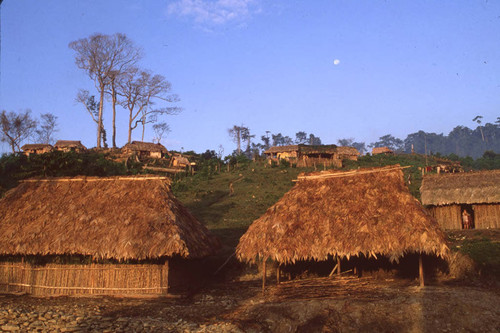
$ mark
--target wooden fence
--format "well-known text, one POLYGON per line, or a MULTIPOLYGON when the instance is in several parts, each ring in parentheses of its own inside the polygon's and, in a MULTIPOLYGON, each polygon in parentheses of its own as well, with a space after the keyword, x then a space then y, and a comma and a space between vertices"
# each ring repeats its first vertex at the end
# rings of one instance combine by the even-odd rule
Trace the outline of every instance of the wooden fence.
POLYGON ((43 266, 35 266, 25 263, 10 263, 4 262, 0 263, 0 292, 24 292, 34 295, 74 295, 81 294, 114 295, 164 294, 168 293, 168 281, 169 269, 168 262, 164 265, 105 265, 101 264, 83 265, 62 265, 50 264, 43 266))

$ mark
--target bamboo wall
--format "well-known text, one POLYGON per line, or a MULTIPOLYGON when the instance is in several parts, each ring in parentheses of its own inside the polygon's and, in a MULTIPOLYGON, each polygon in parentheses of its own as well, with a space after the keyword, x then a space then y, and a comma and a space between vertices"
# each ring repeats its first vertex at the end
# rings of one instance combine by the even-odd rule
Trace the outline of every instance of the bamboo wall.
POLYGON ((430 208, 431 215, 435 217, 439 225, 444 229, 462 229, 461 210, 459 205, 448 205, 444 206, 434 206, 430 208))
POLYGON ((481 205, 473 205, 475 222, 475 228, 477 229, 500 228, 500 204, 483 204, 481 205))
POLYGON ((168 292, 168 277, 169 273, 168 262, 164 265, 102 265, 98 264, 86 265, 61 265, 51 264, 43 266, 35 266, 25 263, 11 263, 1 262, 0 267, 0 292, 24 292, 34 295, 44 296, 49 295, 69 295, 86 294, 111 295, 165 294, 168 292))

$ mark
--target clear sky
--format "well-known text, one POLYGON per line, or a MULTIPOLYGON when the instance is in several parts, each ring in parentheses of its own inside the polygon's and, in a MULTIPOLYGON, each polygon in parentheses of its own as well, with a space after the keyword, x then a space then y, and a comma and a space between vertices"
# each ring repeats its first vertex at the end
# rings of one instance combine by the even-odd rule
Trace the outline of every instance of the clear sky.
MULTIPOLYGON (((35 116, 49 112, 59 117, 58 139, 81 140, 88 148, 96 145, 96 129, 89 115, 73 101, 79 88, 86 88, 95 93, 92 82, 74 63, 74 52, 67 47, 69 43, 97 32, 107 34, 124 33, 145 51, 140 66, 166 77, 181 100, 182 114, 164 118, 172 129, 164 143, 168 149, 204 151, 224 146, 224 155, 236 148, 226 131, 234 125, 246 125, 259 138, 266 130, 292 137, 299 131, 316 134, 325 143, 336 143, 337 139, 351 137, 368 144, 389 133, 402 139, 419 130, 446 134, 457 125, 476 127, 471 118, 481 114, 486 122, 494 122, 500 113, 500 1, 432 0, 349 0, 302 1, 280 0, 180 0, 164 1, 4 0, 1 6, 1 39, 0 110, 18 111, 30 108, 35 116)), ((126 144, 126 113, 119 109, 118 146, 126 144)), ((110 134, 110 107, 106 105, 105 124, 110 134)), ((153 133, 150 127, 145 140, 151 140, 153 133)), ((8 151, 8 145, 0 144, 0 151, 8 151)), ((140 130, 136 131, 133 139, 140 139, 140 130)))

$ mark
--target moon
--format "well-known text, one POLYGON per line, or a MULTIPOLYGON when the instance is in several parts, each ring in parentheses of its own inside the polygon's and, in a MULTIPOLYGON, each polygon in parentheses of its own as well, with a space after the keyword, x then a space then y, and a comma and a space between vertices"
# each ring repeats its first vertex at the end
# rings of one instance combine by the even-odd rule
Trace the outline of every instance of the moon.
POLYGON ((338 65, 340 62, 340 60, 339 59, 335 59, 333 62, 334 65, 338 65))

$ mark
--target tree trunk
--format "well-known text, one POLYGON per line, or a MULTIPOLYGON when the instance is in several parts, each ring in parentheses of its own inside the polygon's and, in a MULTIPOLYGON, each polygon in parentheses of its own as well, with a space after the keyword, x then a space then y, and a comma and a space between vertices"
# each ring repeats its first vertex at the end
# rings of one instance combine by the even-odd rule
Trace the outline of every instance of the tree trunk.
POLYGON ((102 129, 103 125, 103 119, 102 121, 103 116, 103 112, 104 92, 105 87, 104 83, 100 83, 100 101, 99 106, 98 121, 97 140, 97 148, 101 148, 102 129))
POLYGON ((115 148, 116 148, 116 99, 116 93, 114 80, 113 79, 111 89, 112 87, 112 113, 113 111, 112 120, 112 147, 115 148))
POLYGON ((132 124, 133 119, 132 110, 130 110, 129 119, 128 137, 128 142, 126 143, 131 143, 132 124))
POLYGON ((142 132, 141 141, 144 142, 145 126, 145 116, 143 116, 142 123, 142 132))

